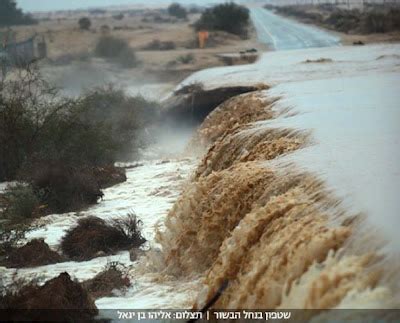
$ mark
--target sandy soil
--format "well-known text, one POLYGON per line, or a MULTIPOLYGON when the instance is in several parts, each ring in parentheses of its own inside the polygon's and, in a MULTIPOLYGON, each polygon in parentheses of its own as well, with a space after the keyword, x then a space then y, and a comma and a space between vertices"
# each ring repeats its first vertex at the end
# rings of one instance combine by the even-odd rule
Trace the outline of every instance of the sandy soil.
MULTIPOLYGON (((63 16, 59 14, 49 14, 50 19, 42 19, 38 25, 32 26, 19 26, 12 29, 16 31, 18 41, 36 34, 45 39, 48 47, 48 62, 55 62, 59 65, 65 65, 91 56, 99 38, 105 34, 121 38, 129 42, 130 46, 135 50, 141 65, 130 72, 140 79, 150 79, 165 82, 178 82, 193 72, 208 67, 226 65, 217 55, 227 53, 237 53, 251 48, 264 49, 263 45, 257 44, 255 31, 251 30, 249 39, 244 40, 236 36, 221 32, 210 33, 210 40, 207 49, 197 49, 197 36, 191 25, 199 18, 199 14, 190 14, 188 21, 174 20, 166 14, 158 10, 148 10, 144 11, 134 11, 127 15, 121 20, 114 19, 112 11, 100 16, 94 16, 84 12, 67 13, 63 16), (154 40, 173 42, 177 47, 172 50, 144 50, 143 48, 154 40), (91 29, 87 31, 79 30, 78 21, 82 16, 89 16, 92 22, 91 29), (189 63, 182 63, 180 59, 190 54, 195 58, 189 63), (157 16, 162 18, 163 22, 153 18, 157 16), (103 26, 108 26, 109 30, 105 31, 103 26)), ((246 63, 246 60, 234 62, 241 64, 246 63)))
POLYGON ((364 43, 364 44, 383 43, 391 43, 400 42, 400 32, 395 32, 375 34, 364 35, 356 34, 347 34, 343 33, 335 32, 338 36, 340 36, 343 44, 346 45, 350 45, 360 41, 364 43))

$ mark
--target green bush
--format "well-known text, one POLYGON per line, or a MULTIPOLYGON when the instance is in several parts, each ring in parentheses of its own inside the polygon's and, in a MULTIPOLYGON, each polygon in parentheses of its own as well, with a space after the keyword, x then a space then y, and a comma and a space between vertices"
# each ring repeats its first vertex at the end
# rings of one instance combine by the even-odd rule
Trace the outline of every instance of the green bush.
POLYGON ((79 19, 78 23, 81 30, 89 30, 91 26, 91 20, 87 17, 83 17, 79 19))
POLYGON ((32 218, 35 210, 39 205, 39 200, 34 191, 29 185, 18 184, 9 188, 5 191, 4 197, 7 202, 7 206, 4 212, 5 219, 14 220, 23 220, 32 218))
POLYGON ((148 143, 144 129, 157 120, 159 108, 156 103, 150 102, 141 97, 127 97, 124 92, 110 86, 92 90, 77 98, 69 99, 60 97, 57 91, 46 83, 35 70, 23 70, 21 75, 16 74, 0 83, 0 181, 19 179, 32 185, 18 187, 7 195, 7 204, 6 215, 11 218, 30 218, 39 204, 46 205, 45 209, 41 208, 35 215, 39 216, 49 212, 59 212, 72 211, 97 202, 102 195, 101 188, 126 180, 124 173, 113 167, 114 162, 133 158, 137 152, 148 143))
POLYGON ((389 6, 371 5, 366 5, 363 11, 356 9, 349 10, 341 9, 332 5, 327 4, 318 6, 317 7, 323 14, 310 11, 309 8, 302 6, 274 6, 266 5, 265 8, 272 9, 281 14, 288 15, 318 23, 322 23, 327 27, 341 32, 350 33, 348 32, 365 34, 378 33, 382 33, 400 30, 400 10, 397 8, 390 8, 389 6), (327 16, 324 20, 323 16, 327 16))
POLYGON ((38 22, 29 15, 24 14, 20 8, 18 8, 15 0, 0 0, 0 27, 14 25, 26 25, 35 24, 38 22))
POLYGON ((123 20, 125 16, 123 16, 125 15, 121 13, 116 15, 115 16, 114 14, 113 19, 118 20, 123 20))
POLYGON ((249 10, 245 7, 231 2, 215 6, 204 11, 199 20, 195 24, 196 30, 220 30, 228 32, 234 34, 242 36, 247 36, 250 18, 249 14, 249 10))
POLYGON ((0 84, 0 180, 13 180, 19 177, 23 180, 27 178, 40 163, 62 164, 71 167, 95 167, 113 164, 116 160, 133 157, 138 148, 142 147, 145 143, 141 131, 158 117, 158 107, 156 103, 147 101, 141 97, 127 97, 123 91, 110 87, 98 88, 86 93, 79 98, 69 99, 60 98, 58 93, 50 86, 41 80, 39 75, 34 71, 26 71, 20 78, 10 78, 0 84))
POLYGON ((177 59, 177 61, 183 64, 189 64, 194 62, 195 60, 195 59, 194 55, 189 53, 189 54, 179 56, 177 59))
POLYGON ((135 53, 132 48, 130 48, 128 43, 124 40, 111 36, 102 36, 99 40, 96 46, 95 50, 95 54, 100 57, 105 58, 126 68, 131 68, 137 66, 138 62, 135 53))
POLYGON ((169 15, 179 18, 183 19, 187 18, 187 11, 184 7, 177 3, 173 3, 168 7, 168 11, 169 15))
POLYGON ((146 142, 146 138, 142 134, 145 128, 158 119, 158 114, 160 110, 158 103, 147 100, 140 96, 134 97, 127 97, 122 90, 116 89, 111 86, 96 89, 86 94, 85 98, 82 103, 86 110, 83 114, 83 118, 89 122, 96 120, 102 124, 108 124, 109 137, 111 138, 115 149, 115 159, 119 160, 123 160, 131 158, 136 154, 139 148, 144 148, 146 142))

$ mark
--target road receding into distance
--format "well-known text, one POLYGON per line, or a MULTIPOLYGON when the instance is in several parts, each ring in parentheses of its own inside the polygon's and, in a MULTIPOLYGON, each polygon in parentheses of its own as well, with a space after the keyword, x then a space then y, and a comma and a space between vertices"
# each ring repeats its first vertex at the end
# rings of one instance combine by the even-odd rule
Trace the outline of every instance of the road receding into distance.
POLYGON ((339 38, 319 28, 303 24, 277 15, 263 8, 256 7, 250 9, 252 19, 254 23, 257 32, 258 40, 263 43, 268 45, 271 49, 278 50, 284 50, 308 48, 323 47, 329 47, 338 45, 341 42, 339 38))

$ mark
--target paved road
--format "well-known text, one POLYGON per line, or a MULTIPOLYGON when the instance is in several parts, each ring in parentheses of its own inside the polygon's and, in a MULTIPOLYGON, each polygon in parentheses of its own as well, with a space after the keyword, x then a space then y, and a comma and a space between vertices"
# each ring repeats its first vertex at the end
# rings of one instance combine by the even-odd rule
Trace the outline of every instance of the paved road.
POLYGON ((340 41, 339 38, 323 30, 316 27, 303 24, 277 15, 263 8, 251 8, 251 15, 257 31, 259 41, 266 44, 276 50, 283 50, 307 48, 318 47, 328 47, 338 45, 340 41))

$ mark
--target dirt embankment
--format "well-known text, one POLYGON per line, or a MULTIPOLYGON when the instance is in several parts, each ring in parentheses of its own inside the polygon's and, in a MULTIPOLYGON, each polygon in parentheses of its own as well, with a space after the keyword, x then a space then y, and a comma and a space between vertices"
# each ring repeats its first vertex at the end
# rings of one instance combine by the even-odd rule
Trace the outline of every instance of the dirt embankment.
POLYGON ((0 307, 1 311, 0 315, 0 319, 6 321, 66 321, 91 321, 98 312, 97 308, 89 294, 80 284, 72 280, 68 273, 62 273, 59 276, 48 281, 42 286, 37 285, 33 283, 24 286, 14 294, 10 293, 4 296, 0 296, 1 303, 0 307))
MULTIPOLYGON (((202 123, 205 118, 217 107, 222 103, 233 97, 235 97, 241 94, 248 93, 268 88, 265 84, 260 84, 253 86, 236 86, 211 89, 204 89, 203 84, 198 83, 185 86, 174 92, 170 98, 164 102, 164 106, 163 114, 166 119, 176 122, 184 122, 188 124, 192 123, 196 125, 202 123)), ((242 117, 246 117, 243 114, 242 117)))
MULTIPOLYGON (((326 191, 324 184, 311 174, 301 172, 292 165, 280 165, 279 156, 290 153, 311 143, 310 133, 295 132, 290 129, 269 129, 259 121, 274 117, 273 106, 274 100, 268 99, 268 91, 241 95, 224 102, 208 116, 194 137, 193 142, 206 144, 209 148, 191 181, 168 215, 165 232, 158 234, 165 253, 166 270, 171 274, 190 277, 195 273, 204 279, 204 286, 193 307, 201 308, 218 294, 222 286, 228 285, 212 307, 235 309, 249 308, 254 309, 302 308, 324 309, 374 303, 378 307, 385 307, 395 301, 385 277, 382 260, 377 255, 373 234, 367 237, 370 241, 367 249, 361 247, 364 236, 360 235, 361 219, 345 212, 339 206, 339 202, 326 191)), ((320 313, 298 313, 299 319, 307 319, 320 313)))

